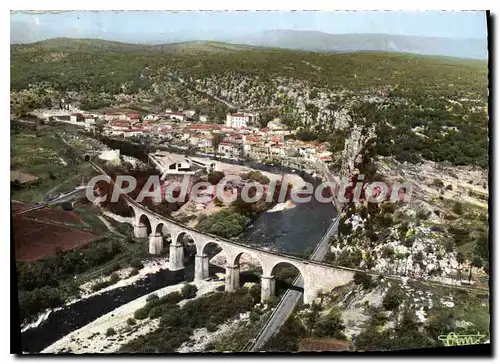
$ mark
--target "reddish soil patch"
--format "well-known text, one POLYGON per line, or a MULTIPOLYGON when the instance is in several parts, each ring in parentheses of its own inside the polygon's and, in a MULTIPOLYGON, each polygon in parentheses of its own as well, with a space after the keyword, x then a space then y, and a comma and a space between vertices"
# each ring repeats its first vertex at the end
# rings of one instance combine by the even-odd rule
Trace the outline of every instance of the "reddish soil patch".
POLYGON ((66 251, 74 249, 85 245, 96 239, 97 236, 89 232, 47 222, 38 221, 26 218, 23 216, 18 216, 13 218, 13 225, 16 261, 30 261, 39 259, 56 254, 56 248, 66 251))
MULTIPOLYGON (((78 224, 83 221, 74 211, 65 211, 58 207, 53 208, 46 208, 13 217, 13 235, 15 246, 15 255, 17 261, 32 261, 56 254, 56 248, 66 251, 71 250, 86 245, 98 237, 90 232, 67 226, 64 224, 78 224)), ((19 202, 12 201, 12 211, 23 210, 27 205, 19 202)))
MULTIPOLYGON (((79 224, 83 222, 83 221, 79 215, 72 211, 66 211, 59 207, 47 207, 40 210, 33 211, 26 213, 21 216, 32 219, 48 221, 53 221, 65 224, 79 224)), ((12 207, 13 211, 21 210, 27 207, 26 204, 21 203, 12 201, 12 207)))

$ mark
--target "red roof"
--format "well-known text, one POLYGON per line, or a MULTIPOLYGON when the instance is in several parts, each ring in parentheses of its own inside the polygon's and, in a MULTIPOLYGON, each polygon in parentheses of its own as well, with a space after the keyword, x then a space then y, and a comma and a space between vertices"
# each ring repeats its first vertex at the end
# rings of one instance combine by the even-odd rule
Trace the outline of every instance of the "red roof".
POLYGON ((167 114, 171 115, 183 116, 185 115, 181 112, 171 112, 167 114))
POLYGON ((79 113, 75 113, 71 114, 71 116, 83 117, 83 114, 79 113))
POLYGON ((130 113, 132 114, 128 114, 128 117, 132 119, 138 119, 140 118, 138 114, 136 113, 130 113))
POLYGON ((193 124, 187 129, 194 130, 219 130, 220 128, 219 126, 212 124, 193 124))
POLYGON ((127 129, 130 125, 128 121, 115 121, 117 122, 113 122, 108 124, 109 126, 122 127, 127 127, 127 129))

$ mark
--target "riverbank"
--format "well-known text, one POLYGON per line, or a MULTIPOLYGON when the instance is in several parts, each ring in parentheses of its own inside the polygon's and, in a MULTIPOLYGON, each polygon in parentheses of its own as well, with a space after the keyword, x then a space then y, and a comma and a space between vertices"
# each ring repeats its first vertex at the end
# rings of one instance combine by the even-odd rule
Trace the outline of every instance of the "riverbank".
POLYGON ((168 258, 164 257, 159 258, 154 258, 142 261, 144 267, 138 271, 137 275, 130 276, 130 273, 134 268, 126 268, 115 271, 121 279, 116 283, 96 291, 94 291, 90 288, 95 284, 110 277, 100 277, 89 281, 79 286, 80 292, 81 292, 79 296, 67 302, 62 306, 53 309, 47 310, 40 314, 36 319, 29 323, 21 326, 21 333, 39 326, 47 320, 51 314, 78 302, 118 288, 129 286, 146 277, 151 274, 155 274, 161 270, 167 268, 168 264, 168 258))
MULTIPOLYGON (((43 350, 41 353, 50 353, 69 352, 77 354, 100 353, 114 353, 124 344, 142 335, 155 330, 159 324, 159 319, 138 321, 135 325, 128 325, 127 320, 133 318, 134 312, 146 304, 147 297, 153 294, 157 294, 160 298, 172 292, 181 290, 185 282, 171 286, 165 287, 147 294, 116 309, 104 315, 87 325, 69 334, 43 350), (117 334, 110 336, 106 336, 106 330, 113 327, 117 334), (132 326, 132 330, 128 328, 132 326)), ((225 283, 222 278, 217 280, 194 282, 198 289, 197 295, 194 299, 214 290, 225 283)), ((193 299, 186 299, 179 302, 180 306, 193 299)))

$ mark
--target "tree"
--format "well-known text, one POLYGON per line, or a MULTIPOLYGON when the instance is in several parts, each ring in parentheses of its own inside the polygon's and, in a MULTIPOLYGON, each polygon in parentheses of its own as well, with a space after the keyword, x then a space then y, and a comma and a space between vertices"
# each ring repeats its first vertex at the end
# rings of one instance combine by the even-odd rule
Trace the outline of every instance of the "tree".
POLYGON ((185 284, 182 289, 181 293, 184 299, 190 299, 196 297, 196 294, 198 290, 197 286, 196 286, 192 284, 185 284))
MULTIPOLYGON (((459 265, 460 266, 465 263, 465 257, 463 253, 459 251, 458 253, 457 251, 456 258, 457 262, 459 265)), ((461 270, 460 268, 458 269, 459 279, 461 279, 461 270)))
POLYGON ((372 279, 370 275, 364 273, 356 272, 354 275, 354 282, 363 286, 364 289, 367 289, 371 288, 373 284, 372 279))
POLYGON ((472 279, 472 267, 481 268, 483 264, 481 258, 477 256, 474 256, 474 257, 470 263, 469 266, 469 283, 472 279))
POLYGON ((225 176, 225 174, 221 171, 211 171, 207 178, 208 182, 212 184, 213 185, 217 185, 225 176))
POLYGON ((214 151, 214 158, 215 158, 218 148, 220 144, 224 139, 224 135, 219 133, 214 133, 212 136, 212 144, 214 151))
POLYGON ((403 299, 404 295, 403 291, 398 287, 394 286, 389 289, 384 298, 382 304, 385 309, 391 311, 397 309, 400 305, 403 299))
POLYGON ((341 312, 334 308, 324 317, 319 320, 313 330, 314 335, 320 338, 331 337, 337 339, 345 339, 345 336, 343 332, 345 328, 341 316, 341 312))

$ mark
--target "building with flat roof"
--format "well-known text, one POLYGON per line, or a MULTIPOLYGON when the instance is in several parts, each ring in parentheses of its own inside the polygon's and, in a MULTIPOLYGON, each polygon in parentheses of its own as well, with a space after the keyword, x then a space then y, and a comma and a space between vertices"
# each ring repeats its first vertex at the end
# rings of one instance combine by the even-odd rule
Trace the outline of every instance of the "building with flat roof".
POLYGON ((157 151, 157 152, 149 154, 148 155, 149 160, 159 169, 162 174, 161 179, 162 181, 169 175, 197 175, 203 173, 203 170, 194 166, 185 156, 180 155, 161 151, 157 151))

